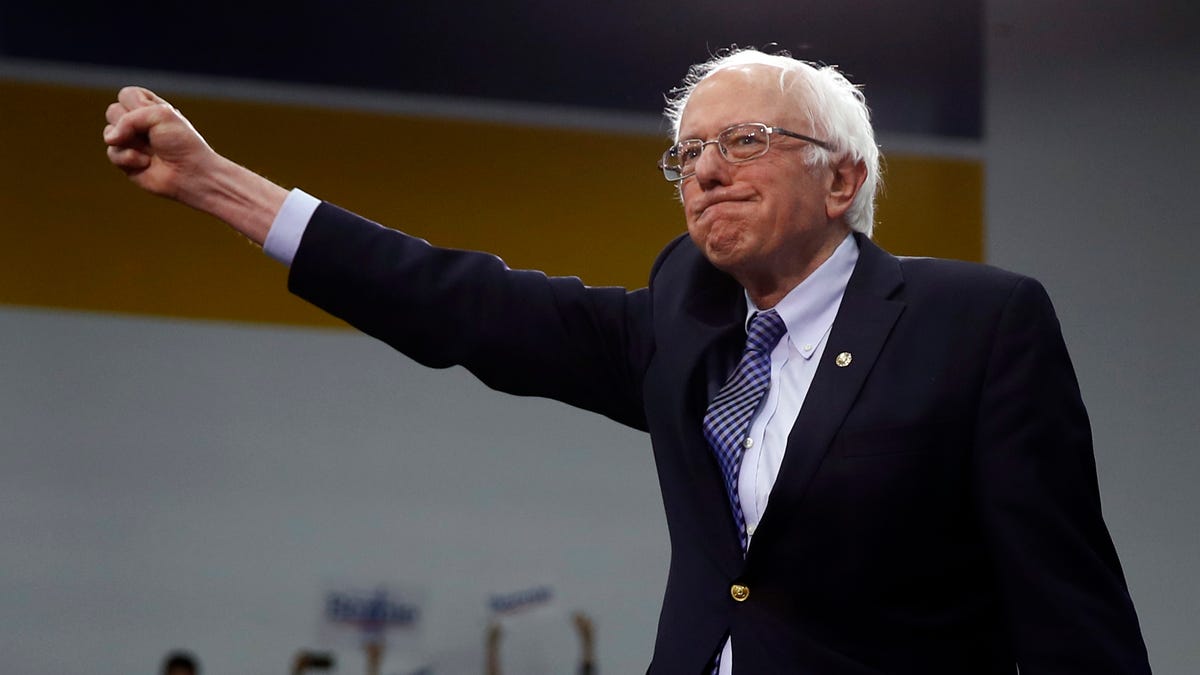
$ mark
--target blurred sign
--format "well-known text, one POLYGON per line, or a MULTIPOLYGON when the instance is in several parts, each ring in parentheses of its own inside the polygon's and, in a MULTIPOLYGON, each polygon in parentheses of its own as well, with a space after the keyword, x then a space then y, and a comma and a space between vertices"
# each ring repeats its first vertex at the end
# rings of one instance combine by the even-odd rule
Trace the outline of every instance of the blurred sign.
POLYGON ((552 587, 544 585, 503 594, 494 594, 489 597, 489 607, 494 614, 502 615, 518 613, 549 604, 553 601, 554 592, 552 587))
POLYGON ((394 585, 359 586, 347 585, 336 585, 328 588, 322 598, 320 634, 321 642, 357 648, 367 644, 386 644, 389 657, 399 653, 418 654, 420 650, 420 631, 424 612, 425 598, 421 591, 394 585))

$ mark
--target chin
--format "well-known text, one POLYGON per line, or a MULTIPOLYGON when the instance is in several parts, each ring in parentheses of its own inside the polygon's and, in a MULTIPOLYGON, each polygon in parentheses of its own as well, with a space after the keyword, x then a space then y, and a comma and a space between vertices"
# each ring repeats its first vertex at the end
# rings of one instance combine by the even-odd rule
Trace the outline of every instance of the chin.
POLYGON ((705 256, 711 264, 728 273, 732 273, 739 265, 744 257, 736 242, 727 241, 715 242, 710 239, 702 249, 705 256))
POLYGON ((747 231, 743 222, 727 220, 718 220, 714 222, 689 230, 692 239, 710 262, 724 271, 738 263, 739 259, 743 257, 746 246, 747 231))
POLYGON ((705 235, 705 244, 704 249, 711 255, 725 257, 736 254, 737 250, 742 247, 745 231, 735 223, 730 223, 716 226, 709 228, 705 235))

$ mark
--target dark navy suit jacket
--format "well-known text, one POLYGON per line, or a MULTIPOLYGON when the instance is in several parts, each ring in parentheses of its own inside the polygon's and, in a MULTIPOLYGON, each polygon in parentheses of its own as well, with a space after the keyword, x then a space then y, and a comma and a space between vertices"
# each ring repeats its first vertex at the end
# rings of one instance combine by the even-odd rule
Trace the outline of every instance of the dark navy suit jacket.
POLYGON ((735 643, 734 673, 810 673, 815 675, 940 674, 1055 674, 1149 673, 1145 648, 1113 545, 1101 516, 1089 424, 1055 314, 1041 285, 1030 279, 985 266, 941 260, 895 258, 858 235, 860 255, 802 410, 795 422, 779 475, 747 556, 743 557, 716 462, 701 433, 703 411, 736 362, 744 341, 745 294, 734 280, 711 266, 685 236, 669 244, 654 265, 648 289, 587 288, 578 280, 509 269, 495 256, 436 248, 323 203, 308 226, 290 272, 290 290, 430 367, 464 366, 495 390, 557 399, 650 432, 670 534, 671 562, 650 673, 703 673, 728 634, 735 643), (734 583, 750 588, 744 602, 730 597, 734 583), (845 367, 834 361, 843 352, 851 356, 845 367))

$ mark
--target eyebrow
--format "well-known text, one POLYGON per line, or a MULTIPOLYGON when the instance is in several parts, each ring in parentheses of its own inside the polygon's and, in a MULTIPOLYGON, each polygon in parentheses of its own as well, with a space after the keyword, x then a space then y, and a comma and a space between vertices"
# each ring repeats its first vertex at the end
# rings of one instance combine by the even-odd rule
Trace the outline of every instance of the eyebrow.
MULTIPOLYGON (((749 118, 723 124, 719 126, 715 133, 717 134, 730 128, 745 124, 763 124, 769 128, 778 126, 778 125, 765 122, 758 119, 749 118)), ((682 140, 687 140, 696 139, 707 140, 702 136, 693 134, 687 135, 681 132, 678 136, 677 141, 682 140)))

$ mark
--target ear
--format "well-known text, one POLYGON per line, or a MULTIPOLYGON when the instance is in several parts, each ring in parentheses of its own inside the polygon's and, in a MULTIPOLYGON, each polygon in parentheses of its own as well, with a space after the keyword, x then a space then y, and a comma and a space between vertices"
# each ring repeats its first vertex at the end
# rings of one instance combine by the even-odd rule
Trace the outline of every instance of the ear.
POLYGON ((849 159, 845 158, 832 168, 832 178, 826 200, 827 217, 831 220, 840 220, 849 208, 866 179, 867 169, 865 162, 853 162, 849 159))

